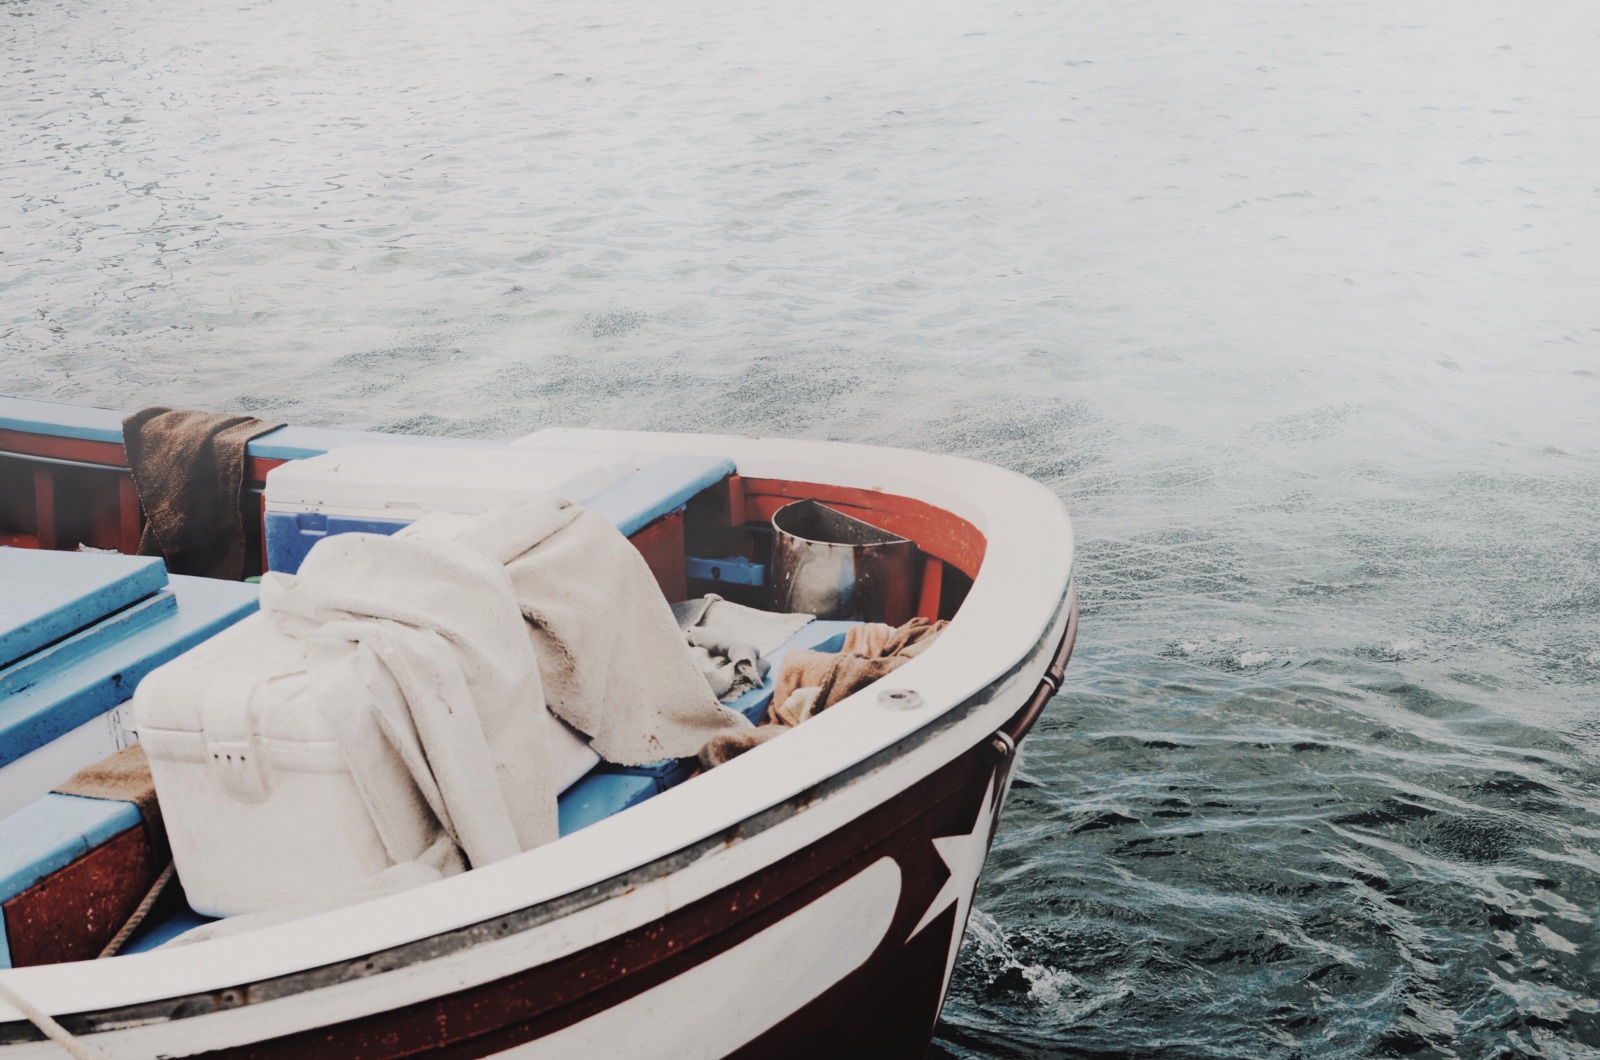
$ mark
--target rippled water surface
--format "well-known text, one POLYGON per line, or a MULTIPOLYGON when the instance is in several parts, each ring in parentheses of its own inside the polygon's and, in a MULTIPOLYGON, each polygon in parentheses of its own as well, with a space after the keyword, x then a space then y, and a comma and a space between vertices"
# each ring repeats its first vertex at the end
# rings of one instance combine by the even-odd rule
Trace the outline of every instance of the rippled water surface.
POLYGON ((939 1032, 939 1051, 954 1057, 1600 1057, 1600 321, 1600 7, 1590 3, 1062 0, 781 4, 501 2, 3 0, 0 4, 0 391, 126 408, 159 401, 246 410, 298 423, 508 437, 549 423, 756 432, 939 448, 1001 463, 1049 483, 1076 518, 1085 622, 1072 678, 1030 742, 939 1032))

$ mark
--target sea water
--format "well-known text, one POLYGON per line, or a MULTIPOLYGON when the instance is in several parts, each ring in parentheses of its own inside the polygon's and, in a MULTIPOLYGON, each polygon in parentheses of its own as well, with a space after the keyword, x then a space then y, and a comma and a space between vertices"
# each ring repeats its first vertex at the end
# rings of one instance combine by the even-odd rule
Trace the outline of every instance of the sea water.
POLYGON ((1582 2, 1129 0, 716 3, 303 0, 7 0, 0 4, 0 391, 125 409, 156 402, 238 410, 300 424, 504 437, 555 424, 761 433, 929 448, 995 461, 1049 484, 1075 516, 1084 628, 1068 684, 1030 739, 939 1028, 937 1051, 956 1057, 1600 1056, 1600 335, 1600 5, 1582 2))

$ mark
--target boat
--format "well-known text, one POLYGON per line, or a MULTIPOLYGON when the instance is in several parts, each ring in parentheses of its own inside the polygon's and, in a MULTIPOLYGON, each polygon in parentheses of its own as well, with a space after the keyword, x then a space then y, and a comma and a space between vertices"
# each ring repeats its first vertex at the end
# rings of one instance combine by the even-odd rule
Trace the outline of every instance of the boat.
MULTIPOLYGON (((706 525, 761 543, 775 513, 796 501, 815 501, 915 544, 913 603, 918 615, 950 622, 932 648, 818 716, 724 764, 673 784, 646 776, 649 795, 532 850, 409 891, 231 936, 86 960, 45 955, 0 973, 0 1058, 107 1057, 921 1057, 928 1051, 1022 743, 1061 684, 1077 633, 1072 527, 1058 499, 1042 485, 1006 470, 947 455, 821 441, 549 428, 516 445, 643 455, 656 467, 700 467, 687 481, 652 485, 654 507, 618 522, 672 596, 717 583, 695 541, 706 525)), ((137 551, 143 517, 123 441, 124 412, 0 397, 0 543, 13 549, 137 551)), ((244 474, 245 506, 258 517, 271 471, 351 444, 487 452, 512 444, 284 426, 248 441, 244 474)), ((73 859, 1 904, 18 953, 18 910, 87 900, 118 885, 103 838, 82 841, 73 859)), ((54 735, 42 751, 94 729, 98 753, 130 738, 97 722, 54 735)), ((248 524, 251 567, 263 565, 259 517, 248 524)), ((137 886, 121 888, 136 902, 157 866, 145 865, 137 886)), ((199 583, 172 577, 178 597, 199 583)), ((60 778, 35 780, 41 798, 60 778)), ((8 703, 0 698, 1 747, 8 703)))

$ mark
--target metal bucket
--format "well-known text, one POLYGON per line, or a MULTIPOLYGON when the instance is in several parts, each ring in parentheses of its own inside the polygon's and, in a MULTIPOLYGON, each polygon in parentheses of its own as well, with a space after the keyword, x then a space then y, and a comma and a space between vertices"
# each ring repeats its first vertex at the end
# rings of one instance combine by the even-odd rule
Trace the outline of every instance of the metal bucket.
POLYGON ((774 604, 778 611, 808 613, 823 619, 875 621, 898 626, 911 618, 914 611, 914 571, 916 544, 811 499, 781 507, 773 516, 774 604))

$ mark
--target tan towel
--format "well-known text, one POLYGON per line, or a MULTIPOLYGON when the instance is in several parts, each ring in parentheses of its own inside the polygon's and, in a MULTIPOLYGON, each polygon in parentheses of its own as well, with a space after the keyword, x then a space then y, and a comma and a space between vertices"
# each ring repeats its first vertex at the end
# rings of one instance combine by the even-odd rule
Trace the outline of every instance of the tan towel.
POLYGON ((838 653, 798 650, 787 653, 775 684, 773 706, 780 709, 798 688, 826 687, 828 693, 818 699, 815 710, 825 709, 867 684, 883 676, 928 648, 949 623, 945 621, 932 622, 919 616, 896 629, 880 623, 871 623, 852 628, 847 634, 843 652, 838 653), (888 660, 898 660, 886 666, 880 664, 888 660), (881 665, 863 665, 870 662, 881 665))
POLYGON ((933 621, 917 616, 897 628, 881 623, 866 623, 852 628, 847 632, 842 652, 872 658, 899 655, 914 657, 925 649, 949 623, 945 620, 933 621))
POLYGON ((877 654, 883 657, 894 656, 915 657, 925 651, 948 625, 946 620, 933 621, 917 616, 896 629, 877 654))
POLYGON ((245 575, 245 538, 242 505, 248 440, 283 426, 247 416, 232 416, 154 406, 130 415, 123 423, 124 446, 146 522, 138 554, 163 556, 171 573, 237 580, 245 575))
POLYGON ((842 650, 844 653, 868 657, 876 657, 885 654, 884 649, 895 634, 895 627, 882 623, 865 623, 847 630, 842 650))
POLYGON ((703 767, 712 769, 798 725, 900 667, 933 644, 948 623, 918 617, 895 629, 876 622, 853 628, 846 636, 845 650, 835 653, 806 650, 789 651, 784 657, 764 724, 751 732, 727 734, 705 744, 698 756, 703 767))
POLYGON ((848 696, 892 672, 910 659, 902 655, 871 659, 846 653, 792 652, 785 657, 767 719, 792 726, 834 705, 848 696), (817 690, 802 715, 789 706, 790 700, 799 690, 817 690))
POLYGON ((603 517, 555 498, 504 506, 470 518, 438 514, 420 520, 402 533, 452 538, 505 565, 538 657, 545 698, 551 711, 589 737, 592 749, 611 762, 629 766, 694 755, 715 735, 751 730, 749 720, 719 704, 693 658, 668 603, 640 553, 603 517))
POLYGON ((790 727, 796 726, 809 719, 816 713, 824 691, 820 685, 796 689, 780 704, 775 701, 769 705, 767 717, 770 723, 790 727))
POLYGON ((828 677, 837 661, 843 658, 860 658, 846 653, 823 652, 811 650, 792 650, 785 655, 776 680, 772 704, 777 705, 783 704, 797 689, 804 687, 819 687, 828 677))

